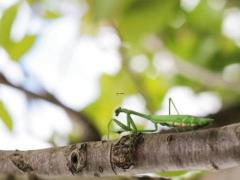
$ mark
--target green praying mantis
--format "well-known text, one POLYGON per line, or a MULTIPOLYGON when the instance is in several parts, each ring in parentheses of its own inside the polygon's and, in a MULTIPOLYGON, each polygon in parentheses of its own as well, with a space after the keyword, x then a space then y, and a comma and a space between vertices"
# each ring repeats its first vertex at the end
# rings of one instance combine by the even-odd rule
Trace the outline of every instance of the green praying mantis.
POLYGON ((109 132, 111 123, 114 122, 120 127, 122 128, 122 131, 117 131, 119 132, 123 132, 128 131, 133 133, 146 132, 156 132, 158 129, 158 124, 165 126, 176 128, 187 129, 192 129, 196 127, 199 127, 207 125, 214 121, 213 119, 209 118, 200 117, 189 115, 180 115, 172 99, 170 97, 169 100, 169 115, 149 115, 141 113, 131 110, 123 108, 120 107, 115 110, 115 115, 117 116, 121 113, 125 113, 127 116, 127 125, 114 118, 109 121, 108 126, 108 139, 109 137, 109 132), (131 115, 135 115, 141 117, 150 121, 154 124, 155 129, 145 130, 138 130, 131 116, 131 115), (171 112, 171 106, 172 104, 177 113, 177 115, 172 115, 171 112))

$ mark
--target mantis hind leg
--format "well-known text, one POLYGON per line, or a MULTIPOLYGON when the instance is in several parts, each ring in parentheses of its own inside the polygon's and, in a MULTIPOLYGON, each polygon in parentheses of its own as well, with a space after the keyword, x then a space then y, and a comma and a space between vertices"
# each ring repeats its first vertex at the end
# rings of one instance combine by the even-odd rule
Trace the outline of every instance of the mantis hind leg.
MULTIPOLYGON (((171 106, 172 104, 174 108, 178 115, 180 114, 176 107, 176 105, 175 105, 173 100, 171 99, 173 98, 169 98, 169 115, 171 115, 171 106)), ((176 132, 179 132, 179 129, 177 128, 172 128, 176 130, 176 132)))
POLYGON ((172 104, 174 108, 178 115, 180 114, 175 105, 173 100, 171 99, 173 98, 169 98, 169 115, 171 115, 171 104, 172 104))

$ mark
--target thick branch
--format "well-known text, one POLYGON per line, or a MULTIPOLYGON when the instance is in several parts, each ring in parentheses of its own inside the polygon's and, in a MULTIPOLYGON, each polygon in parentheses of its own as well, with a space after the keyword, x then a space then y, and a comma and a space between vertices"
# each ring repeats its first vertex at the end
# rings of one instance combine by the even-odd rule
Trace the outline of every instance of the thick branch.
POLYGON ((103 141, 83 143, 69 146, 39 150, 23 151, 0 151, 0 173, 20 174, 29 173, 29 172, 40 175, 91 175, 95 176, 112 175, 116 174, 125 175, 152 172, 174 170, 204 170, 221 169, 238 166, 240 165, 240 123, 217 128, 177 133, 155 134, 141 134, 123 137, 119 140, 115 141, 103 141))
POLYGON ((66 106, 57 99, 54 96, 47 92, 44 92, 44 94, 39 95, 24 88, 16 85, 7 80, 7 79, 0 71, 0 83, 8 86, 12 87, 21 91, 27 95, 33 98, 40 99, 47 101, 61 107, 62 108, 67 112, 70 117, 78 117, 76 118, 72 118, 73 120, 77 119, 81 126, 83 127, 84 131, 84 136, 85 136, 83 140, 85 139, 89 141, 96 140, 100 140, 101 138, 99 133, 95 126, 91 122, 85 115, 66 106))
POLYGON ((33 174, 25 175, 14 175, 11 174, 7 175, 2 175, 0 176, 0 180, 80 180, 78 179, 85 180, 171 180, 167 178, 157 177, 150 177, 146 176, 138 177, 124 177, 120 176, 98 177, 83 177, 79 178, 78 176, 38 176, 33 174))

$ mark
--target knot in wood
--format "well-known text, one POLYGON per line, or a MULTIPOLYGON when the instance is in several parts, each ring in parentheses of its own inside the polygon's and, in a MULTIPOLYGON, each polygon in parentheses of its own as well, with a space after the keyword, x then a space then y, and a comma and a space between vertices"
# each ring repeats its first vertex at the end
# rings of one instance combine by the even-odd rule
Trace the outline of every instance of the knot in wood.
POLYGON ((138 133, 140 134, 134 134, 130 136, 125 136, 120 139, 116 144, 112 146, 111 153, 111 163, 114 169, 115 166, 124 169, 129 169, 130 167, 135 165, 135 154, 137 145, 142 142, 143 139, 142 134, 138 133))
POLYGON ((82 172, 83 168, 85 168, 87 164, 87 144, 83 143, 85 144, 81 144, 79 148, 75 145, 71 146, 70 151, 68 158, 68 162, 67 167, 68 165, 69 169, 73 175, 82 172))

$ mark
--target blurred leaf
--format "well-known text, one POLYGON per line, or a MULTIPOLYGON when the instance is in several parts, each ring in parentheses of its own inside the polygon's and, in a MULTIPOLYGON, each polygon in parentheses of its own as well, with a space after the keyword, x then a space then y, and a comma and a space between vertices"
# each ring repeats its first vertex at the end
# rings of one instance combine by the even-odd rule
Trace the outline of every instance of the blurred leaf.
POLYGON ((200 39, 199 38, 188 26, 184 25, 177 31, 172 27, 167 28, 163 31, 161 33, 161 37, 165 44, 176 56, 186 59, 191 59, 195 52, 198 44, 200 43, 200 39))
POLYGON ((58 12, 50 10, 45 10, 44 15, 43 17, 49 19, 55 19, 61 17, 61 14, 58 12))
POLYGON ((10 38, 10 36, 12 25, 16 17, 19 5, 20 4, 16 4, 10 7, 6 10, 4 12, 0 20, 0 46, 1 44, 4 48, 5 47, 9 46, 10 38))
POLYGON ((102 1, 97 0, 89 1, 89 3, 91 3, 92 10, 94 13, 94 21, 100 22, 98 21, 103 20, 111 20, 117 18, 122 15, 122 14, 129 5, 131 5, 134 0, 123 0, 119 1, 107 0, 100 0, 102 1))
POLYGON ((161 172, 157 174, 164 177, 174 177, 181 176, 189 172, 189 171, 180 170, 178 171, 173 171, 161 172))
POLYGON ((93 103, 86 107, 82 112, 87 113, 90 118, 93 119, 97 127, 99 127, 102 134, 106 134, 107 130, 107 124, 112 117, 114 109, 115 108, 120 104, 125 97, 133 94, 136 93, 136 89, 126 73, 122 70, 119 73, 114 76, 103 74, 100 79, 101 93, 97 100, 93 103), (118 92, 122 92, 125 94, 118 94, 118 92))
MULTIPOLYGON (((222 33, 223 9, 218 10, 212 9, 207 0, 202 0, 204 1, 200 1, 198 5, 193 11, 184 13, 184 17, 185 20, 181 27, 177 29, 170 26, 166 28, 161 32, 160 37, 163 41, 166 46, 177 56, 186 60, 204 67, 215 71, 219 71, 223 70, 225 66, 232 63, 236 63, 240 57, 240 53, 239 48, 233 41, 225 37, 222 33)), ((183 15, 181 13, 178 15, 183 15)))
POLYGON ((75 144, 81 142, 81 137, 80 139, 79 134, 73 131, 69 133, 68 138, 69 144, 75 144))
POLYGON ((160 75, 156 77, 152 77, 146 73, 148 75, 142 75, 140 78, 141 86, 144 97, 146 102, 146 106, 149 111, 152 112, 156 112, 160 107, 162 101, 169 87, 169 85, 167 81, 163 78, 160 75))
POLYGON ((86 34, 92 34, 90 35, 96 34, 96 33, 98 29, 98 25, 97 25, 98 23, 94 21, 93 20, 93 11, 89 11, 91 10, 87 11, 84 15, 81 20, 81 33, 86 34))
POLYGON ((11 40, 10 44, 11 44, 8 49, 7 47, 6 49, 9 54, 11 58, 11 59, 15 60, 19 60, 32 46, 34 43, 36 39, 36 36, 34 35, 26 35, 21 41, 17 42, 12 42, 11 40))
POLYGON ((171 178, 173 180, 199 180, 200 178, 204 173, 204 171, 188 171, 180 170, 178 171, 172 171, 164 172, 156 173, 159 175, 163 177, 171 178))
POLYGON ((137 41, 142 39, 143 37, 149 33, 156 33, 160 31, 165 27, 163 26, 168 26, 170 23, 172 19, 174 19, 179 7, 179 2, 178 0, 174 0, 170 1, 164 0, 158 1, 160 0, 139 0, 134 3, 125 11, 123 15, 119 21, 119 30, 124 40, 131 42, 137 42, 137 41))
POLYGON ((109 22, 111 23, 116 21, 122 14, 125 10, 134 0, 123 0, 119 1, 105 0, 100 0, 102 1, 96 0, 87 0, 88 6, 89 4, 89 9, 85 14, 82 19, 82 23, 81 30, 83 33, 92 34, 96 33, 97 28, 98 30, 98 25, 102 22, 109 22))
POLYGON ((195 81, 189 78, 185 78, 187 77, 180 75, 182 74, 176 74, 173 79, 172 82, 173 86, 178 86, 178 85, 190 87, 196 92, 206 91, 207 89, 208 88, 204 86, 196 80, 195 81))
POLYGON ((209 0, 200 0, 196 8, 192 11, 188 12, 186 18, 187 16, 187 22, 193 30, 198 32, 199 33, 212 33, 215 35, 220 34, 222 29, 222 24, 224 12, 224 9, 215 9, 210 6, 209 0))
POLYGON ((11 131, 13 130, 13 123, 11 118, 8 112, 3 103, 3 102, 0 101, 0 117, 8 129, 11 131))
POLYGON ((17 14, 19 6, 19 4, 16 4, 5 10, 1 19, 0 20, 0 45, 3 46, 13 60, 19 60, 32 46, 35 41, 36 37, 37 36, 31 35, 26 35, 23 39, 18 42, 14 42, 11 38, 11 32, 12 26, 17 14))

